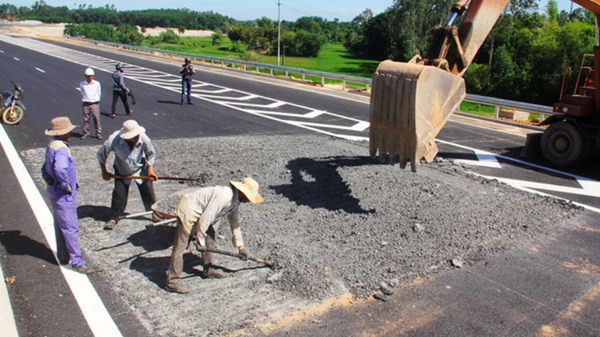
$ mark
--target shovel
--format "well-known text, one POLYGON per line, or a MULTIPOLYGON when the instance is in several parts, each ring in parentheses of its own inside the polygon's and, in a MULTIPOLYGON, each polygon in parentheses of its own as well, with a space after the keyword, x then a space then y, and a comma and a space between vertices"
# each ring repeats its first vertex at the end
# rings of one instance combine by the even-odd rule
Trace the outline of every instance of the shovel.
MULTIPOLYGON (((204 247, 204 251, 223 255, 227 255, 232 257, 236 257, 242 260, 246 258, 244 255, 232 252, 219 249, 215 248, 210 248, 204 247)), ((273 269, 274 267, 272 263, 266 260, 260 259, 249 256, 248 255, 247 260, 255 261, 255 262, 263 264, 273 269)), ((198 243, 194 242, 194 247, 196 247, 196 251, 201 252, 203 252, 201 250, 197 249, 197 244, 198 243)))
MULTIPOLYGON (((172 180, 191 181, 196 181, 199 179, 195 178, 190 178, 174 177, 164 176, 160 176, 159 175, 158 180, 172 180)), ((151 177, 149 176, 114 176, 115 179, 151 179, 151 177)))

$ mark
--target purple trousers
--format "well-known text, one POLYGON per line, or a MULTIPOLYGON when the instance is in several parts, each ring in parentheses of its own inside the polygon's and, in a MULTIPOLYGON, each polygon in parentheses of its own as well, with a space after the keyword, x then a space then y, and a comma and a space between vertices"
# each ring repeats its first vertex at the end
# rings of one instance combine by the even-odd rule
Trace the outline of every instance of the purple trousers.
POLYGON ((57 244, 57 254, 60 262, 66 264, 70 258, 72 266, 80 266, 86 264, 82 256, 78 240, 79 234, 79 226, 77 212, 77 200, 71 196, 65 196, 57 200, 51 200, 52 205, 54 212, 55 228, 55 232, 57 244))

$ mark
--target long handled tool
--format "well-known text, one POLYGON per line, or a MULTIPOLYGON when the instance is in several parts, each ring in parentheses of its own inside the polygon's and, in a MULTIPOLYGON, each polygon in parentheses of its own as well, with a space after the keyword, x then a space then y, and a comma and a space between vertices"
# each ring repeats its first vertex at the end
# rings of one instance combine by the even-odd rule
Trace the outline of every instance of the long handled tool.
MULTIPOLYGON (((172 180, 191 181, 196 181, 199 179, 195 178, 189 178, 175 177, 163 176, 159 176, 158 179, 161 180, 172 180)), ((149 176, 114 176, 115 179, 151 179, 151 177, 149 176)))
MULTIPOLYGON (((218 254, 231 256, 234 257, 241 259, 245 259, 246 258, 244 255, 235 253, 233 252, 222 250, 215 248, 205 248, 205 251, 218 254)), ((273 264, 269 261, 249 256, 248 255, 247 259, 253 261, 266 265, 271 268, 273 268, 273 264)))
POLYGON ((125 219, 137 217, 147 215, 149 215, 153 213, 153 211, 147 211, 138 213, 123 215, 118 218, 120 219, 125 219))
POLYGON ((128 93, 128 96, 130 96, 132 101, 132 104, 135 105, 136 105, 136 101, 134 96, 132 92, 131 93, 131 89, 128 93))

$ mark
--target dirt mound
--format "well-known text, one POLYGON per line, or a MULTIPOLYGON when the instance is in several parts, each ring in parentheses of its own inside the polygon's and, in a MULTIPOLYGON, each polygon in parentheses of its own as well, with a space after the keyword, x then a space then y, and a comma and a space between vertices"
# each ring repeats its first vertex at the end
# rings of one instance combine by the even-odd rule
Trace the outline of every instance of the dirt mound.
MULTIPOLYGON (((239 207, 245 242, 250 255, 271 260, 278 266, 273 270, 254 263, 218 256, 217 263, 233 277, 221 280, 203 280, 199 276, 202 269, 199 258, 188 254, 185 258, 184 282, 193 292, 185 296, 167 293, 162 289, 171 251, 172 230, 166 232, 160 227, 146 227, 148 219, 129 219, 121 221, 114 231, 102 231, 103 221, 108 219, 112 183, 102 181, 95 154, 97 147, 72 147, 80 182, 79 212, 82 229, 81 243, 88 261, 113 288, 116 295, 122 296, 154 335, 205 335, 229 333, 242 329, 250 332, 257 326, 263 326, 323 299, 350 292, 362 300, 380 288, 380 282, 396 285, 406 280, 451 268, 451 260, 474 263, 488 255, 536 242, 554 234, 579 209, 562 201, 525 193, 503 184, 469 175, 463 168, 444 161, 423 165, 414 173, 381 163, 367 156, 368 144, 314 136, 303 137, 281 136, 246 136, 214 138, 164 140, 154 142, 158 154, 156 168, 158 175, 174 175, 184 177, 201 177, 200 183, 182 184, 170 181, 158 181, 155 186, 158 198, 164 198, 185 188, 199 186, 227 185, 229 180, 250 176, 257 180, 265 202, 258 205, 245 204, 239 207), (202 309, 209 302, 211 310, 202 309)), ((43 148, 24 152, 23 157, 36 177, 43 158, 43 148)), ((218 246, 222 249, 234 250, 227 223, 219 229, 218 246)), ((132 187, 128 211, 134 213, 143 210, 138 192, 132 187)))

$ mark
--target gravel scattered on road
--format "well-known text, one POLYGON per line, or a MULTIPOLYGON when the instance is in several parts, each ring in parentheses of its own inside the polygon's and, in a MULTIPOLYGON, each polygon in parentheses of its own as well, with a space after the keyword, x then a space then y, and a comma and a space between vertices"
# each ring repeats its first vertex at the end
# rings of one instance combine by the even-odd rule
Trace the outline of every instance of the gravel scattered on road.
MULTIPOLYGON (((381 284, 397 286, 403 282, 453 268, 452 260, 467 265, 476 263, 489 255, 541 241, 553 235, 579 212, 579 208, 560 200, 531 194, 470 174, 462 167, 443 160, 421 165, 416 173, 383 164, 368 156, 368 144, 318 136, 246 136, 154 141, 158 156, 155 168, 158 175, 200 178, 195 184, 159 180, 155 185, 157 197, 163 199, 176 192, 189 187, 221 185, 250 176, 258 181, 264 203, 257 205, 245 204, 240 207, 245 242, 250 255, 275 262, 274 269, 224 256, 217 256, 217 264, 233 277, 220 280, 201 279, 201 259, 191 254, 185 256, 184 284, 193 289, 189 295, 170 294, 162 289, 169 260, 174 229, 150 226, 149 217, 122 220, 113 231, 102 231, 103 221, 108 220, 112 183, 102 180, 95 154, 97 147, 82 147, 72 142, 80 183, 79 206, 81 242, 88 264, 98 270, 96 277, 111 284, 113 291, 124 299, 152 334, 159 336, 199 336, 225 334, 240 330, 260 335, 260 328, 325 299, 350 292, 359 300, 381 293, 381 284)), ((43 159, 43 148, 23 152, 23 157, 39 186, 44 186, 38 173, 43 159)), ((219 228, 218 248, 234 251, 228 225, 224 222, 219 228)), ((127 211, 134 214, 143 210, 137 189, 132 187, 127 211)))

